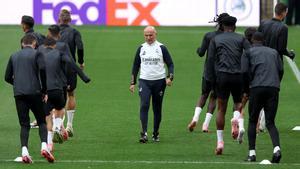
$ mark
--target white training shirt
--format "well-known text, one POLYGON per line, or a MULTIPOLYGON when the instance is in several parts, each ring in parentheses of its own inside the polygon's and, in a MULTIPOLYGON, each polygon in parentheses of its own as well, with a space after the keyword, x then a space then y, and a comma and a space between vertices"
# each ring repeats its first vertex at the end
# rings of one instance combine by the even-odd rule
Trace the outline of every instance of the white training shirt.
POLYGON ((162 50, 160 46, 164 44, 159 43, 161 42, 156 41, 151 44, 145 43, 142 44, 139 55, 141 60, 140 69, 140 79, 149 80, 157 80, 166 78, 166 71, 163 56, 162 50))

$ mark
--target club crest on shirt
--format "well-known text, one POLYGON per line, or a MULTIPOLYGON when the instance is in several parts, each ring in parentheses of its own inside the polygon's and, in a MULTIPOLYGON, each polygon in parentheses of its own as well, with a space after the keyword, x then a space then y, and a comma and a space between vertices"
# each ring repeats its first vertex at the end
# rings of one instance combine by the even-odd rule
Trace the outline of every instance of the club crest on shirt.
POLYGON ((146 51, 143 51, 142 55, 146 55, 146 51))

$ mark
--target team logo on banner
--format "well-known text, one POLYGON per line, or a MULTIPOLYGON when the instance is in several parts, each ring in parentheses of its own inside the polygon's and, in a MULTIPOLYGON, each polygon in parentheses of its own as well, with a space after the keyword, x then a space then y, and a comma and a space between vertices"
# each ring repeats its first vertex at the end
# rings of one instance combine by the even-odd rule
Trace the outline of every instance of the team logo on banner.
POLYGON ((251 0, 225 0, 224 7, 225 11, 228 13, 229 13, 234 16, 237 16, 237 19, 241 21, 246 19, 251 15, 252 9, 252 4, 251 0))

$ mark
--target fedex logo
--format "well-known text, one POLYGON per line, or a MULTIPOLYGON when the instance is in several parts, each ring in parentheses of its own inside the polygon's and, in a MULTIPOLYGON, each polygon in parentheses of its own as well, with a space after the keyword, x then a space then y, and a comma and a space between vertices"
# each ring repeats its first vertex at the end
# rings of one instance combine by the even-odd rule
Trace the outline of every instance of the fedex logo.
POLYGON ((37 24, 50 23, 49 19, 52 18, 53 23, 58 21, 59 13, 62 9, 67 9, 71 11, 72 17, 72 24, 78 24, 101 25, 119 25, 123 26, 128 25, 141 25, 146 23, 150 25, 159 25, 158 21, 153 17, 152 13, 155 8, 159 5, 159 0, 94 0, 33 0, 33 16, 37 24))

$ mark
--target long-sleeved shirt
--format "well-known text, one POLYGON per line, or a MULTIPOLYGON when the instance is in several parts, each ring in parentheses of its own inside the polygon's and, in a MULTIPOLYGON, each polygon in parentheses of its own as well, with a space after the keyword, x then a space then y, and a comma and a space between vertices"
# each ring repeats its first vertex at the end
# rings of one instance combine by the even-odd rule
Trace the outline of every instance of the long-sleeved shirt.
POLYGON ((76 50, 77 48, 78 62, 79 64, 83 64, 84 62, 84 48, 83 43, 80 32, 66 24, 62 24, 61 26, 60 24, 60 33, 61 37, 59 41, 61 41, 67 43, 70 49, 70 51, 75 62, 76 62, 76 58, 75 56, 76 50))
POLYGON ((250 43, 241 35, 234 32, 225 32, 223 33, 215 36, 211 41, 209 46, 208 61, 208 71, 213 72, 208 74, 212 75, 211 76, 209 80, 215 81, 216 79, 216 75, 220 72, 230 73, 231 74, 242 73, 241 68, 241 57, 243 53, 243 50, 250 48, 250 43))
POLYGON ((168 69, 168 78, 169 76, 173 77, 174 71, 174 65, 170 54, 166 47, 164 45, 157 41, 156 41, 151 44, 145 43, 144 43, 138 48, 135 57, 132 69, 132 79, 131 83, 134 84, 136 83, 136 78, 139 71, 140 69, 140 79, 149 80, 157 80, 161 79, 166 78, 166 73, 165 64, 167 65, 168 69))
POLYGON ((280 88, 280 82, 282 78, 283 74, 283 67, 281 59, 279 54, 276 50, 269 47, 264 46, 261 44, 254 44, 253 47, 247 50, 243 53, 242 60, 242 70, 244 74, 244 76, 247 76, 246 80, 247 79, 250 85, 250 88, 259 87, 273 87, 280 88))
POLYGON ((289 55, 287 50, 288 32, 288 27, 279 20, 274 18, 273 19, 262 21, 259 27, 258 26, 258 31, 263 33, 264 35, 265 42, 264 45, 274 49, 280 54, 282 60, 283 55, 289 55))
POLYGON ((90 80, 82 71, 70 57, 61 52, 57 49, 48 48, 43 46, 42 46, 38 48, 40 52, 43 53, 45 59, 47 76, 47 89, 50 90, 58 89, 63 90, 63 87, 67 86, 66 85, 66 81, 67 75, 65 71, 66 70, 65 66, 67 65, 69 66, 77 72, 84 82, 89 82, 90 80))
POLYGON ((14 92, 14 96, 25 95, 31 95, 35 94, 46 93, 47 89, 46 80, 46 76, 45 63, 43 55, 30 47, 25 47, 11 56, 8 62, 5 75, 5 81, 13 85, 14 92))
POLYGON ((203 77, 207 80, 209 80, 209 77, 212 75, 207 74, 211 71, 207 71, 207 64, 208 52, 209 44, 212 38, 213 38, 217 35, 223 32, 221 31, 217 30, 219 31, 209 32, 205 34, 203 39, 202 42, 201 46, 198 48, 197 49, 197 54, 201 57, 203 57, 206 52, 206 56, 207 56, 205 60, 204 66, 203 77))
POLYGON ((30 34, 31 34, 36 38, 37 42, 36 48, 37 48, 45 43, 44 42, 44 41, 46 37, 43 35, 37 32, 35 32, 33 28, 29 29, 25 34, 25 35, 30 34))
MULTIPOLYGON (((68 56, 69 56, 70 59, 75 62, 70 52, 70 50, 68 46, 65 42, 61 42, 57 41, 56 44, 56 49, 57 49, 62 53, 68 56)), ((64 63, 62 63, 66 65, 62 65, 64 68, 64 72, 60 72, 64 74, 60 75, 62 76, 62 80, 64 81, 66 87, 68 85, 67 82, 68 82, 68 78, 72 72, 75 72, 71 69, 69 68, 71 67, 64 63)))

